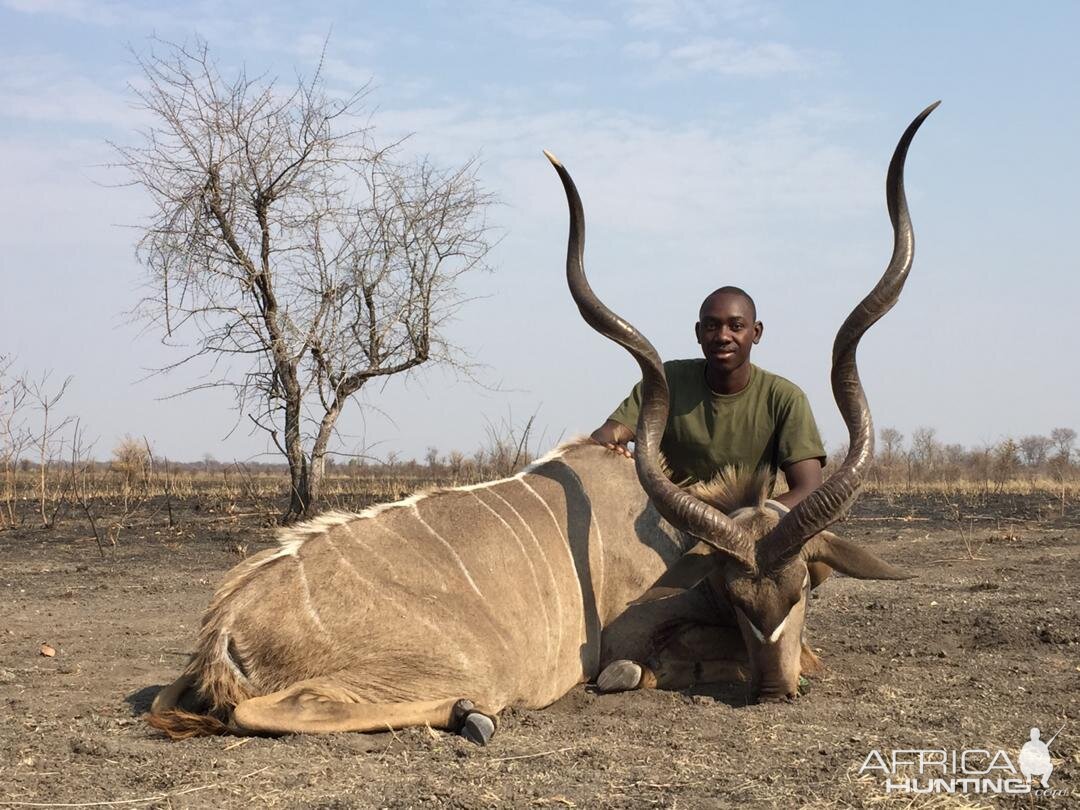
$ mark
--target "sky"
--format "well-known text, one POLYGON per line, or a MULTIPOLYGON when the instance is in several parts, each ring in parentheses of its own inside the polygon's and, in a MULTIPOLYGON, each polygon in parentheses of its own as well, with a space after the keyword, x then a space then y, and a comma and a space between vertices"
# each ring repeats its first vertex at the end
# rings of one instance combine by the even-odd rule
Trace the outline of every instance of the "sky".
POLYGON ((262 433, 251 433, 223 391, 172 396, 206 377, 210 365, 189 365, 166 376, 149 373, 182 357, 131 315, 148 279, 134 256, 139 224, 152 210, 145 192, 123 184, 109 143, 138 144, 142 113, 133 106, 137 54, 148 52, 153 36, 175 41, 203 37, 226 76, 242 67, 288 79, 313 72, 326 42, 325 87, 343 94, 371 82, 368 100, 377 139, 410 136, 401 149, 450 166, 478 156, 480 181, 500 202, 489 214, 500 240, 490 258, 493 272, 468 278, 463 291, 470 299, 447 333, 475 363, 471 376, 431 367, 364 389, 341 419, 340 451, 421 458, 427 447, 471 453, 492 428, 534 417, 538 451, 598 426, 639 378, 632 358, 583 324, 564 285, 567 203, 542 148, 557 154, 578 181, 588 222, 586 269, 599 296, 650 338, 664 359, 698 356, 692 328, 703 295, 727 283, 752 292, 766 331, 753 360, 805 389, 829 449, 847 438, 828 386, 829 352, 838 324, 881 275, 893 244, 884 202, 884 173, 899 133, 927 103, 942 100, 910 148, 905 178, 916 237, 915 265, 899 305, 864 338, 858 358, 876 423, 905 433, 931 425, 941 440, 977 446, 1066 426, 1080 429, 1076 311, 1080 293, 1076 189, 1080 187, 1079 3, 779 3, 765 0, 634 0, 587 3, 529 0, 376 3, 96 2, 89 0, 0 0, 0 350, 33 376, 74 377, 60 410, 79 417, 101 458, 126 434, 148 437, 156 452, 174 459, 275 460, 262 433))

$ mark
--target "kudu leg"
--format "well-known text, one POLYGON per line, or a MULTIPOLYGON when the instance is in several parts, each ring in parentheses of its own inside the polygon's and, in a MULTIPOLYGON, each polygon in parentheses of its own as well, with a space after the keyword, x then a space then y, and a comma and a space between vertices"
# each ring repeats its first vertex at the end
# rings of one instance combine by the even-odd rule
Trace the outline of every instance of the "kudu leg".
POLYGON ((150 708, 150 713, 157 714, 179 707, 186 691, 194 684, 194 678, 190 675, 185 674, 172 683, 161 690, 155 695, 150 708))
POLYGON ((269 734, 354 732, 371 732, 425 725, 435 728, 458 731, 472 741, 485 744, 494 730, 494 712, 488 714, 478 709, 468 700, 454 699, 374 704, 360 701, 346 688, 332 681, 313 679, 300 682, 280 691, 241 702, 234 708, 233 717, 234 724, 246 731, 269 734))
POLYGON ((699 683, 706 683, 744 680, 747 674, 743 643, 738 629, 714 625, 690 625, 671 632, 660 647, 643 662, 624 659, 612 662, 603 670, 597 680, 597 686, 600 692, 613 692, 652 688, 679 690, 689 688, 699 683))
MULTIPOLYGON (((597 679, 597 689, 602 692, 615 692, 653 688, 676 691, 691 688, 699 684, 747 681, 749 670, 746 660, 744 643, 738 629, 712 625, 694 625, 675 631, 655 653, 642 662, 626 659, 617 660, 607 665, 597 679)), ((804 641, 801 650, 801 673, 810 676, 820 674, 824 666, 804 641)))
POLYGON ((807 564, 810 580, 811 590, 815 589, 827 579, 831 574, 833 570, 830 566, 823 562, 817 561, 812 561, 807 564))

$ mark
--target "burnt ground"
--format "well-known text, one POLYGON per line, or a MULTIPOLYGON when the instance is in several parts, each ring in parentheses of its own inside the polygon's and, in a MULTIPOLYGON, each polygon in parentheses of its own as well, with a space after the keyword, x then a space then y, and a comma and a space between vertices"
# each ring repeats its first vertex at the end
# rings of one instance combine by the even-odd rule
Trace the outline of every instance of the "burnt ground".
POLYGON ((271 531, 185 511, 173 530, 159 516, 125 534, 103 560, 86 529, 74 521, 50 531, 21 529, 0 533, 0 806, 239 807, 515 806, 562 807, 1080 807, 1080 505, 1037 495, 970 500, 866 495, 840 531, 919 574, 909 583, 882 583, 833 578, 820 589, 811 606, 807 635, 829 668, 794 704, 747 706, 739 685, 694 694, 638 692, 600 697, 582 686, 545 711, 509 711, 489 748, 477 748, 456 737, 423 729, 381 734, 279 738, 209 738, 170 744, 140 719, 155 691, 178 674, 194 636, 201 613, 225 570, 271 541, 271 531), (1014 761, 1033 724, 1049 735, 1066 723, 1052 747, 1054 796, 1014 798, 886 795, 881 772, 858 772, 871 750, 1003 748, 1014 761), (41 655, 42 642, 56 650, 54 657, 41 655))

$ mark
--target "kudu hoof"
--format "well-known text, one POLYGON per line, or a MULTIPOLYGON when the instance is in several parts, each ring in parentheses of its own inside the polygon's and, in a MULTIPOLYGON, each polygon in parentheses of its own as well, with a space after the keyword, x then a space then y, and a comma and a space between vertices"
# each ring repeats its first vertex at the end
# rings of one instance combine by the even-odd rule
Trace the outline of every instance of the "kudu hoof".
POLYGON ((641 682, 643 671, 641 665, 626 659, 612 662, 600 673, 597 679, 597 687, 600 692, 618 692, 636 689, 641 682))
POLYGON ((458 729, 458 734, 467 740, 478 745, 486 746, 493 735, 495 730, 495 723, 492 718, 476 710, 472 701, 464 699, 458 701, 454 708, 455 717, 460 718, 460 725, 458 729))

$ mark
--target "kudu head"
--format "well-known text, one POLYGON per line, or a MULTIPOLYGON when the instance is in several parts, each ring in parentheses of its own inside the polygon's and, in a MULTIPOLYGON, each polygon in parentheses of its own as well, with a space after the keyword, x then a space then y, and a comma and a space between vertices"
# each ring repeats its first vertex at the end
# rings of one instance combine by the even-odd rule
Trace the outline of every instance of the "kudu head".
POLYGON ((897 302, 912 263, 914 240, 903 184, 904 163, 911 139, 937 102, 919 114, 902 135, 891 160, 886 181, 887 205, 895 237, 891 260, 877 284, 844 321, 834 340, 831 379, 834 396, 849 431, 849 450, 842 464, 822 486, 789 511, 773 501, 728 515, 671 482, 664 473, 658 450, 668 417, 669 393, 662 363, 654 347, 640 332, 605 306, 592 291, 583 270, 584 216, 581 199, 568 172, 552 154, 545 152, 562 180, 571 213, 566 270, 570 291, 584 319, 594 329, 629 350, 642 371, 642 401, 636 434, 635 462, 639 480, 660 514, 671 524, 701 541, 660 579, 644 600, 673 594, 708 577, 727 596, 737 618, 750 663, 752 693, 760 700, 794 698, 801 669, 802 635, 811 583, 810 564, 818 561, 852 577, 872 579, 904 579, 908 575, 861 548, 824 530, 844 514, 857 497, 873 451, 873 430, 870 412, 857 370, 856 352, 861 336, 897 302))

